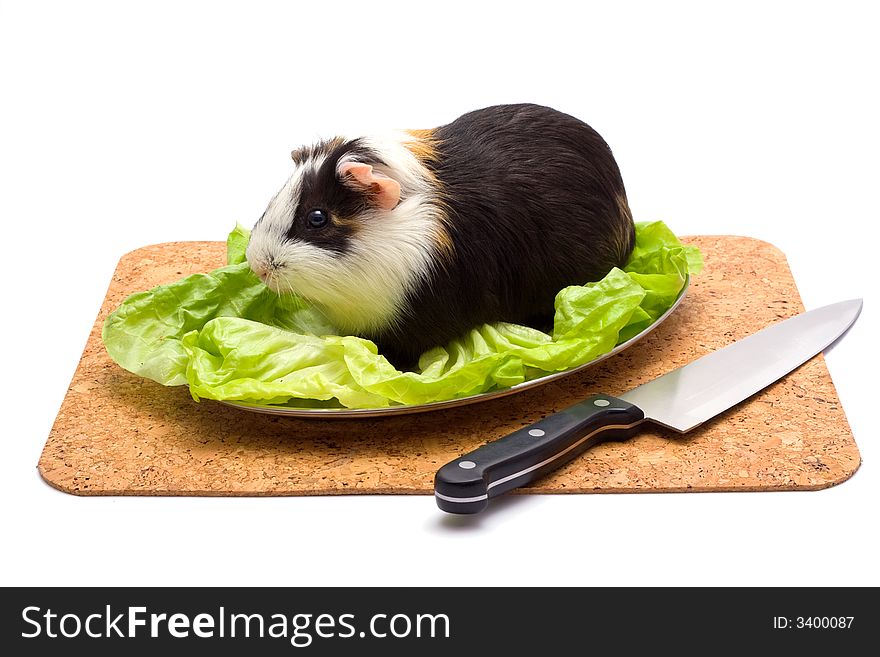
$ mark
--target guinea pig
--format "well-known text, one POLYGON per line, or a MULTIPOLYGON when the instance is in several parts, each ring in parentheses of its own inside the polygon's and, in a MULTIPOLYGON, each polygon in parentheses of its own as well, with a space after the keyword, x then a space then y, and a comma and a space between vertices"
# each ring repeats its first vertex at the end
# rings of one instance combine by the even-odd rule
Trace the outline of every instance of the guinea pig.
POLYGON ((619 168, 606 141, 586 123, 553 109, 531 104, 498 105, 474 111, 438 128, 352 138, 338 137, 293 151, 294 171, 253 228, 246 254, 250 267, 275 293, 293 293, 313 304, 345 335, 356 335, 375 341, 381 353, 397 366, 411 366, 425 349, 444 344, 478 325, 500 321, 546 327, 553 319, 555 294, 565 287, 600 280, 614 267, 624 267, 635 242, 634 226, 619 168))

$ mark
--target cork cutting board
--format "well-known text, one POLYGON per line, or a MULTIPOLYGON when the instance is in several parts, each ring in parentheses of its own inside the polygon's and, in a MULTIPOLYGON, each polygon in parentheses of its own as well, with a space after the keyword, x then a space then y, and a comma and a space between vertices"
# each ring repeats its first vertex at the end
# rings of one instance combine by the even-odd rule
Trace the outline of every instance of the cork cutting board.
MULTIPOLYGON (((171 243, 143 247, 122 257, 40 459, 39 472, 50 486, 79 495, 292 495, 367 493, 431 494, 434 472, 449 460, 594 393, 618 394, 772 323, 804 310, 784 255, 770 244, 744 237, 694 237, 683 240, 701 248, 706 262, 704 273, 694 277, 684 302, 661 326, 632 347, 584 372, 513 396, 431 413, 370 419, 340 420, 293 419, 252 413, 210 401, 194 402, 185 387, 167 388, 124 371, 110 360, 99 339, 103 320, 128 294, 224 264, 225 245, 219 242, 171 243)), ((847 480, 860 465, 860 456, 821 354, 779 382, 685 436, 648 424, 643 433, 625 443, 605 443, 520 492, 561 493, 611 492, 816 490, 847 480)))

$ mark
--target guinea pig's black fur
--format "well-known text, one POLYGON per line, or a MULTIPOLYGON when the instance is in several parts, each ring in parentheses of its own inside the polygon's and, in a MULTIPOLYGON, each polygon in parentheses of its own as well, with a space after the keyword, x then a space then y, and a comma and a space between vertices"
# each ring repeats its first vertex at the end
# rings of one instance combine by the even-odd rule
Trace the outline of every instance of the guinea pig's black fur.
POLYGON ((555 294, 564 287, 600 280, 613 268, 625 265, 634 245, 634 227, 620 171, 608 146, 599 134, 582 121, 549 108, 529 104, 495 106, 471 112, 440 128, 402 133, 395 138, 338 138, 294 153, 297 170, 255 226, 247 255, 252 267, 274 290, 292 291, 314 302, 344 330, 375 340, 381 352, 397 365, 412 365, 424 350, 445 343, 480 324, 502 321, 548 328, 552 322, 555 294), (315 227, 323 213, 328 224, 315 227))

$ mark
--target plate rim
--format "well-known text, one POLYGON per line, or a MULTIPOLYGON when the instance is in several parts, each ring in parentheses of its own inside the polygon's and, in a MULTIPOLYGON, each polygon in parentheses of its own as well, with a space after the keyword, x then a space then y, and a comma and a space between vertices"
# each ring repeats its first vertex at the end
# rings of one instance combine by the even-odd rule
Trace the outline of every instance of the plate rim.
POLYGON ((516 394, 554 381, 587 369, 635 344, 659 326, 682 302, 690 285, 690 273, 685 275, 685 282, 676 299, 670 307, 648 327, 626 341, 616 346, 611 350, 587 362, 570 369, 552 373, 499 390, 489 391, 466 397, 414 405, 404 405, 361 409, 339 408, 319 408, 311 409, 253 404, 229 400, 210 400, 227 406, 261 414, 288 417, 318 419, 342 419, 388 417, 443 410, 478 403, 516 394))

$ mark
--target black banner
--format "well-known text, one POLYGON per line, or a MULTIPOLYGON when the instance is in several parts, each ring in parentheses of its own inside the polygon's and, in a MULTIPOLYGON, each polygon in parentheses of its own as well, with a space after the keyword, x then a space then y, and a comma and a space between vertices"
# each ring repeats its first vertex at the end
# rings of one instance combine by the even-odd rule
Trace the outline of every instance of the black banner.
POLYGON ((782 589, 619 588, 615 589, 559 588, 214 588, 188 589, 148 588, 88 588, 84 589, 4 589, 2 605, 2 643, 6 654, 59 654, 72 648, 93 655, 145 654, 180 655, 202 654, 331 655, 361 654, 408 655, 472 654, 487 649, 522 654, 588 653, 603 645, 625 655, 637 649, 674 649, 680 654, 738 650, 756 651, 798 649, 842 651, 880 637, 875 589, 804 588, 782 589))

